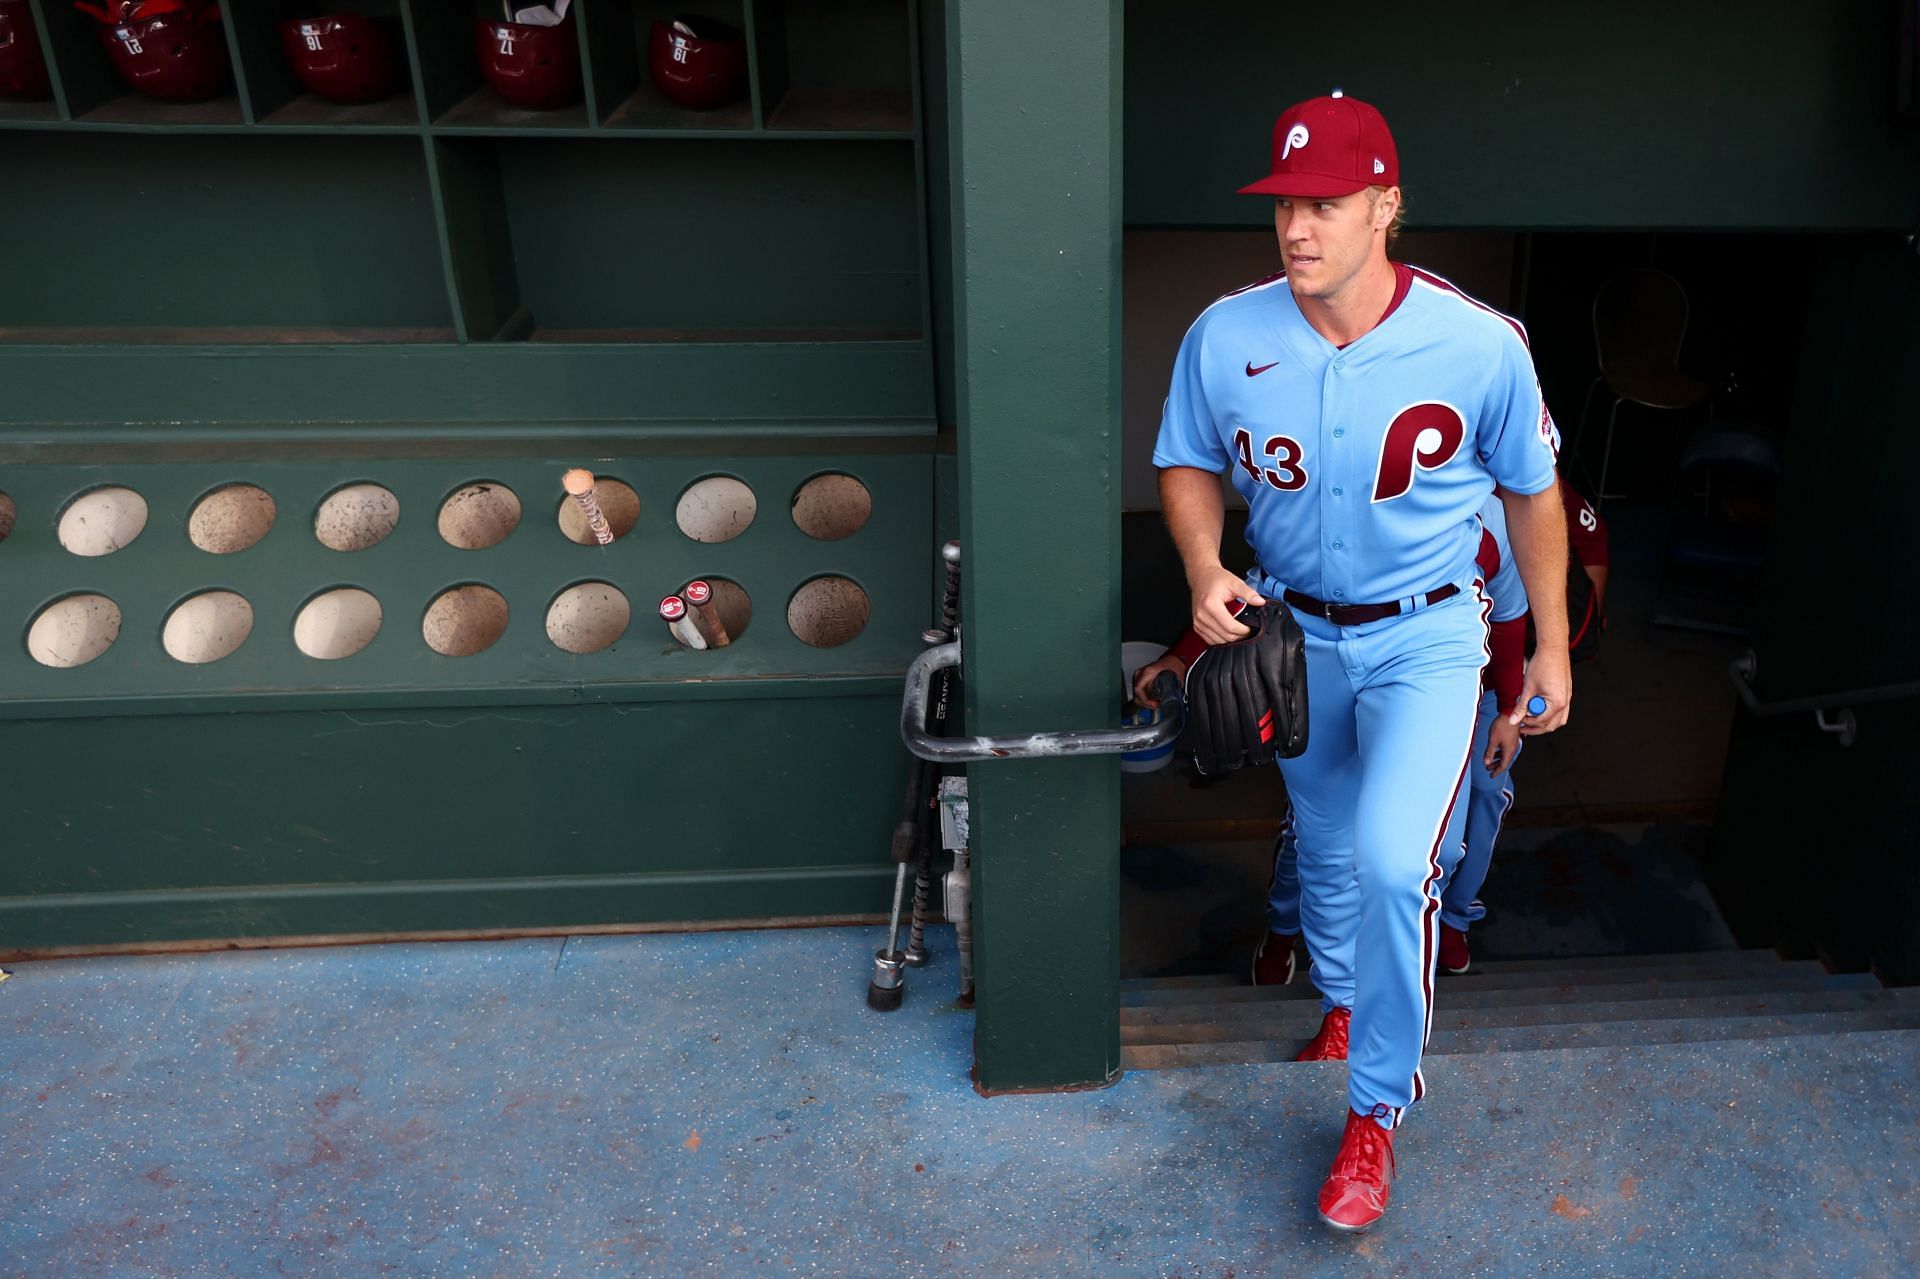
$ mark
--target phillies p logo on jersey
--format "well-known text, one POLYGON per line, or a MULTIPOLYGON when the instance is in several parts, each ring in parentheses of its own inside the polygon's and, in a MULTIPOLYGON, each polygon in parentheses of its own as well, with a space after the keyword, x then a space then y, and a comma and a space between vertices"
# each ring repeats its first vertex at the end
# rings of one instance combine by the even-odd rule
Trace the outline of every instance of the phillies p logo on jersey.
POLYGON ((1438 469, 1458 453, 1466 434, 1465 421, 1460 411, 1451 405, 1437 402, 1423 402, 1404 408, 1394 417, 1383 439, 1381 457, 1372 502, 1379 503, 1402 496, 1411 489, 1416 471, 1438 469))

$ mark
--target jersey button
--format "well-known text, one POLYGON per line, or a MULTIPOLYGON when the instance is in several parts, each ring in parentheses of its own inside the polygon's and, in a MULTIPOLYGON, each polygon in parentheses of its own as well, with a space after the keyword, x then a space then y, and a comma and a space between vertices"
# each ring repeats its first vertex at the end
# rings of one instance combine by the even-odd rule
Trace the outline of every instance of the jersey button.
POLYGON ((1333 432, 1333 436, 1336 438, 1340 438, 1344 436, 1344 428, 1336 428, 1333 432))
POLYGON ((1343 489, 1340 487, 1334 487, 1331 491, 1333 496, 1337 497, 1343 495, 1343 489))
POLYGON ((1343 543, 1340 541, 1334 541, 1332 544, 1332 549, 1338 550, 1343 548, 1343 543))
POLYGON ((1336 360, 1334 364, 1335 371, 1343 371, 1345 366, 1344 364, 1344 360, 1336 360))

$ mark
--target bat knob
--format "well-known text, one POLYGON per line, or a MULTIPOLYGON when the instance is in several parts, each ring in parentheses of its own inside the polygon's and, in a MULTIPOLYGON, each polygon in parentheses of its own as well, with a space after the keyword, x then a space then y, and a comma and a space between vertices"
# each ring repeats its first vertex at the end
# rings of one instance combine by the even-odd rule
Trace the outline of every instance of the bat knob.
POLYGON ((590 470, 576 468, 568 471, 562 477, 563 488, 571 495, 580 496, 592 492, 595 485, 595 477, 590 470))
POLYGON ((868 1005, 875 1010, 883 1012, 896 1010, 901 1006, 904 993, 903 967, 904 959, 900 952, 883 949, 875 953, 874 970, 867 996, 868 1005))
POLYGON ((1536 716, 1544 714, 1548 708, 1548 702, 1543 696, 1535 695, 1528 700, 1526 709, 1528 714, 1536 716))
POLYGON ((944 561, 951 565, 959 565, 961 558, 961 544, 957 541, 948 541, 942 546, 941 554, 944 561))

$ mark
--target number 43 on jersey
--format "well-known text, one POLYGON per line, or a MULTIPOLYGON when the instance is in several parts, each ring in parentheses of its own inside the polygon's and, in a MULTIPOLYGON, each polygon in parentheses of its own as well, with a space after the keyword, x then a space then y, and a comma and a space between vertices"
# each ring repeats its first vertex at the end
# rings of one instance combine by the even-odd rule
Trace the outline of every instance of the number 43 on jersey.
MULTIPOLYGON (((1392 420, 1385 435, 1371 501, 1388 501, 1410 491, 1417 471, 1437 469, 1457 455, 1466 435, 1464 419, 1452 405, 1425 401, 1402 410, 1392 420)), ((1255 483, 1265 484, 1283 493, 1304 489, 1310 477, 1302 464, 1303 447, 1291 437, 1275 434, 1262 443, 1259 455, 1271 464, 1262 466, 1254 451, 1252 433, 1244 428, 1235 430, 1234 443, 1238 464, 1255 483)))

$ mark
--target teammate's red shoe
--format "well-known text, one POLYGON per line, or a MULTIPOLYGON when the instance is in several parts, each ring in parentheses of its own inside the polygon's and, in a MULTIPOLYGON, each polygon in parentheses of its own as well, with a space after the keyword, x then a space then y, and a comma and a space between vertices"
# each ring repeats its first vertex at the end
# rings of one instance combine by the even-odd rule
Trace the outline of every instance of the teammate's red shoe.
POLYGON ((1350 1018, 1350 1009, 1340 1007, 1326 1013, 1319 1031, 1294 1059, 1300 1062, 1346 1060, 1348 1055, 1350 1018))
POLYGON ((1295 955, 1297 936, 1269 931, 1254 955, 1251 972, 1252 984, 1256 986, 1283 986, 1289 984, 1295 975, 1295 955))
POLYGON ((1467 933, 1442 923, 1440 927, 1438 962, 1441 969, 1448 974, 1458 975, 1466 973, 1470 966, 1470 955, 1467 933))
POLYGON ((1383 1128, 1370 1117, 1349 1111, 1339 1150, 1318 1198, 1319 1215, 1325 1224, 1344 1233, 1367 1230, 1381 1218, 1388 1205, 1395 1168, 1392 1131, 1383 1128))

